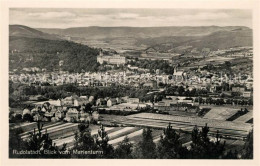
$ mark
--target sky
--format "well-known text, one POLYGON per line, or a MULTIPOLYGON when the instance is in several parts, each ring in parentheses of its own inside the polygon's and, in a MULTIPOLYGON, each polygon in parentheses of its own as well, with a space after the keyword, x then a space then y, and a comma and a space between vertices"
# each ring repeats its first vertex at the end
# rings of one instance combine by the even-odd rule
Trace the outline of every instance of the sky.
POLYGON ((63 29, 73 27, 86 27, 91 26, 114 27, 120 26, 143 27, 179 26, 246 26, 252 28, 252 10, 234 9, 139 9, 118 9, 106 8, 108 9, 100 8, 96 9, 92 8, 81 9, 41 8, 11 8, 9 11, 9 24, 16 24, 25 25, 34 28, 61 28, 63 29))

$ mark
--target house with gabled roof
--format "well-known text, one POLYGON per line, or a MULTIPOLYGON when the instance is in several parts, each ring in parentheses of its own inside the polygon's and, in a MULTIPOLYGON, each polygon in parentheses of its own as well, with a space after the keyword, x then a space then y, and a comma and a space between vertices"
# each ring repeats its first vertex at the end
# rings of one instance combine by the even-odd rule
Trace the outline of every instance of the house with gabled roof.
POLYGON ((79 111, 75 108, 69 108, 69 109, 66 114, 65 120, 69 122, 77 122, 79 119, 79 111))
POLYGON ((112 98, 107 101, 107 106, 110 107, 117 104, 117 100, 114 98, 112 98))

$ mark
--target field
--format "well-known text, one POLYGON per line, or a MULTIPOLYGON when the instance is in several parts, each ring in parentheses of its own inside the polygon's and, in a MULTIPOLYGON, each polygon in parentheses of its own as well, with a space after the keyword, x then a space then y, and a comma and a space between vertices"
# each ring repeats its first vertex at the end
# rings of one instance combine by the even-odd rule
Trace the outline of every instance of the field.
POLYGON ((253 118, 253 111, 251 111, 247 113, 246 114, 241 116, 234 120, 234 122, 241 122, 245 123, 251 119, 253 118))
POLYGON ((157 128, 165 128, 170 122, 174 129, 179 130, 179 129, 187 132, 191 132, 194 126, 196 125, 199 127, 203 127, 206 123, 210 130, 210 134, 215 135, 217 131, 219 131, 221 135, 222 135, 227 138, 237 138, 242 139, 246 137, 248 133, 252 128, 252 125, 246 123, 225 121, 214 119, 210 119, 195 117, 172 116, 167 115, 163 115, 148 113, 142 113, 138 114, 127 116, 127 120, 119 122, 120 123, 124 125, 148 127, 157 128))
POLYGON ((230 57, 216 56, 209 56, 211 57, 207 57, 205 60, 208 62, 222 62, 222 63, 226 61, 229 61, 235 58, 230 57))
POLYGON ((212 107, 210 111, 204 116, 204 118, 211 119, 225 120, 227 119, 236 113, 239 109, 232 108, 222 107, 212 107))
MULTIPOLYGON (((61 147, 66 142, 68 149, 73 148, 74 142, 74 134, 77 130, 77 123, 70 123, 56 122, 54 123, 45 123, 43 128, 43 132, 47 131, 52 139, 56 146, 61 147)), ((105 130, 108 134, 109 139, 109 143, 115 147, 117 147, 120 142, 127 136, 130 142, 136 145, 140 141, 142 140, 142 134, 144 127, 105 127, 105 130)), ((23 131, 19 134, 25 141, 29 136, 30 132, 34 132, 33 131, 36 126, 36 123, 25 123, 22 125, 11 125, 10 130, 21 127, 23 131)), ((226 145, 227 149, 239 149, 243 146, 244 142, 243 140, 221 139, 226 141, 226 145)), ((180 132, 180 140, 185 147, 190 148, 191 140, 191 134, 187 133, 180 132)), ((158 143, 160 139, 160 135, 164 133, 162 129, 152 129, 153 142, 158 143)), ((98 133, 99 126, 95 125, 90 125, 91 133, 92 136, 97 135, 98 133)), ((210 137, 212 141, 215 138, 210 137)))
MULTIPOLYGON (((65 143, 66 143, 68 148, 72 148, 74 143, 74 138, 75 132, 79 129, 77 128, 78 124, 79 123, 69 123, 59 122, 56 122, 52 123, 45 123, 43 127, 43 132, 48 132, 50 137, 56 145, 60 147, 65 143)), ((126 135, 132 143, 136 143, 140 141, 142 137, 143 128, 139 127, 105 127, 105 130, 108 134, 109 139, 109 143, 116 147, 123 139, 124 139, 126 135)), ((15 124, 10 124, 10 130, 17 129, 21 129, 21 133, 19 135, 22 139, 26 139, 31 135, 29 134, 35 130, 33 129, 38 127, 36 123, 24 123, 19 125, 15 124)), ((97 135, 98 133, 99 126, 97 125, 90 125, 91 133, 92 136, 97 135)), ((153 131, 153 135, 154 139, 158 141, 159 136, 163 133, 162 130, 158 130, 154 129, 153 131)))

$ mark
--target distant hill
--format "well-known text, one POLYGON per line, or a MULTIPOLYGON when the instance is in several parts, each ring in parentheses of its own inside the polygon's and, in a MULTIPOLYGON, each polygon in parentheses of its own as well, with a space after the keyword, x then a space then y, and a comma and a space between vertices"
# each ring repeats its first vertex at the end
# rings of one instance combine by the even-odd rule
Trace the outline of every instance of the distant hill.
POLYGON ((91 27, 81 27, 62 29, 52 29, 40 28, 37 30, 51 34, 63 35, 67 35, 75 37, 83 37, 91 39, 96 38, 94 39, 108 38, 123 37, 146 38, 166 36, 202 36, 211 34, 215 32, 222 31, 230 31, 238 29, 246 30, 250 30, 250 29, 246 27, 232 26, 223 27, 215 26, 205 26, 191 27, 187 26, 179 27, 175 26, 165 27, 98 27, 95 26, 91 27))
POLYGON ((40 31, 26 26, 20 25, 9 25, 9 36, 23 37, 32 38, 37 38, 53 40, 60 40, 60 38, 56 35, 45 33, 40 31))
POLYGON ((190 26, 176 27, 172 26, 170 27, 83 27, 63 29, 37 29, 44 32, 57 35, 74 37, 75 40, 75 41, 84 43, 95 43, 91 46, 105 47, 109 47, 118 51, 122 48, 123 50, 128 48, 131 50, 136 49, 138 50, 146 48, 153 48, 159 51, 165 52, 169 52, 178 53, 188 52, 192 49, 202 50, 204 48, 209 48, 212 50, 223 49, 236 46, 252 46, 252 29, 247 27, 239 26, 225 26, 227 27, 212 26, 188 27, 190 26), (77 37, 81 39, 76 40, 77 37))
POLYGON ((97 46, 102 48, 102 41, 104 45, 111 48, 112 44, 115 47, 121 46, 126 48, 131 46, 134 50, 142 45, 142 48, 152 48, 160 52, 184 53, 189 52, 193 49, 201 50, 204 48, 209 48, 212 50, 223 49, 238 46, 252 46, 252 29, 245 27, 233 26, 227 27, 210 26, 206 27, 87 27, 79 28, 57 29, 34 29, 29 27, 18 25, 10 25, 9 28, 9 61, 10 70, 16 68, 21 69, 25 67, 38 67, 52 70, 55 69, 59 70, 59 61, 63 59, 64 65, 60 67, 64 70, 74 72, 80 72, 81 70, 90 71, 96 71, 99 66, 96 61, 96 57, 98 54, 98 50, 85 45, 79 44, 71 41, 61 40, 64 36, 69 36, 77 38, 85 38, 86 41, 93 41, 100 45, 97 46), (129 42, 131 37, 135 39, 129 42))
POLYGON ((200 40, 188 42, 187 44, 199 49, 205 48, 210 48, 211 50, 224 49, 232 47, 241 46, 253 46, 253 40, 252 31, 247 29, 239 30, 238 29, 234 31, 219 31, 203 37, 200 40))
POLYGON ((187 47, 190 49, 196 48, 197 50, 201 50, 204 48, 210 48, 210 50, 224 49, 232 47, 241 46, 252 46, 253 44, 253 40, 252 31, 249 29, 235 29, 237 30, 225 31, 219 31, 212 33, 208 35, 200 36, 167 36, 151 38, 139 39, 136 44, 139 45, 144 44, 155 49, 155 50, 160 51, 166 52, 170 50, 179 50, 180 47, 187 47))

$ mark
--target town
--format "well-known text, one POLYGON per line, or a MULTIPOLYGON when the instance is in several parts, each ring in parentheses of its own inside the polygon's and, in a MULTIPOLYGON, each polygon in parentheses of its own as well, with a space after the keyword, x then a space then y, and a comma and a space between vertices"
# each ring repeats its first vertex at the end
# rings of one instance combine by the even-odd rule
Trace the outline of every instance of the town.
MULTIPOLYGON (((108 71, 93 72, 71 73, 61 70, 49 72, 44 69, 40 69, 36 67, 30 68, 24 68, 22 73, 10 72, 9 78, 12 86, 19 84, 24 85, 13 91, 13 96, 17 95, 19 96, 14 103, 9 103, 12 105, 22 105, 24 108, 10 109, 10 122, 17 123, 22 121, 37 122, 47 122, 56 123, 60 122, 75 123, 84 123, 96 125, 102 124, 106 126, 133 126, 137 127, 133 131, 140 136, 141 132, 138 127, 147 126, 154 128, 161 129, 167 126, 169 115, 178 119, 176 125, 172 120, 172 127, 177 130, 181 129, 185 132, 192 132, 193 126, 199 126, 203 127, 206 123, 211 129, 210 136, 219 133, 227 140, 232 139, 244 140, 252 127, 253 119, 252 109, 253 101, 253 81, 252 74, 246 73, 235 75, 227 75, 227 73, 217 71, 213 72, 204 67, 209 65, 200 66, 193 70, 178 66, 174 66, 171 74, 167 74, 159 69, 151 70, 130 65, 131 61, 138 61, 138 59, 127 58, 120 55, 104 55, 101 50, 96 60, 105 67, 109 67, 108 71), (62 87, 62 89, 71 89, 60 95, 55 95, 55 87, 62 87), (116 87, 120 89, 111 95, 105 92, 110 90, 116 87), (93 93, 95 89, 99 89, 99 92, 93 93), (130 88, 130 93, 125 89, 130 88), (158 114, 155 119, 153 114, 158 114), (131 89, 135 89, 135 93, 131 89)), ((58 145, 62 143, 68 143, 72 149, 73 137, 71 130, 75 130, 76 125, 70 125, 65 128, 61 127, 56 129, 58 133, 64 130, 69 130, 67 137, 63 135, 61 140, 57 141, 58 145)), ((59 66, 63 66, 63 61, 59 61, 59 66)), ((28 135, 23 135, 22 138, 28 138, 28 135)), ((244 53, 247 57, 251 52, 250 50, 248 54, 244 53)), ((126 131, 133 129, 126 127, 126 131)), ((50 134, 53 128, 50 125, 50 134)), ((221 65, 226 65, 224 60, 221 65)), ((224 52, 229 56, 226 51, 217 51, 224 52)), ((124 136, 123 131, 120 138, 124 136)), ((184 145, 189 145, 185 141, 184 145)), ((159 140, 157 136, 154 139, 159 140)))
MULTIPOLYGON (((183 13, 174 9, 123 9, 101 9, 97 10, 69 9, 46 9, 40 9, 44 13, 57 13, 65 11, 76 17, 66 22, 70 25, 55 25, 58 20, 46 19, 43 23, 52 20, 51 24, 41 25, 38 20, 31 27, 30 20, 35 20, 34 11, 17 9, 10 11, 10 19, 18 19, 11 14, 22 14, 26 15, 28 25, 19 25, 22 21, 13 21, 9 26, 9 158, 85 158, 92 159, 96 158, 111 159, 253 159, 254 101, 254 83, 253 66, 254 52, 252 36, 253 32, 250 25, 236 26, 228 26, 230 21, 219 19, 215 21, 216 27, 211 20, 208 24, 201 23, 197 26, 190 26, 190 21, 184 26, 176 26, 174 21, 164 21, 163 17, 170 19, 182 16, 188 19, 185 13, 197 16, 205 13, 204 9, 196 11, 183 9, 183 13), (98 20, 106 16, 109 21, 102 21, 100 25, 92 21, 70 24, 77 17, 84 19, 98 20), (127 13, 134 14, 132 20, 145 19, 137 24, 128 25, 130 19, 121 19, 117 17, 129 17, 127 13), (139 28, 139 24, 144 23, 148 25, 139 28), (162 20, 160 24, 153 24, 157 20, 162 20)), ((231 18, 236 17, 237 12, 222 10, 231 18)), ((210 10, 206 18, 220 13, 210 10)))

